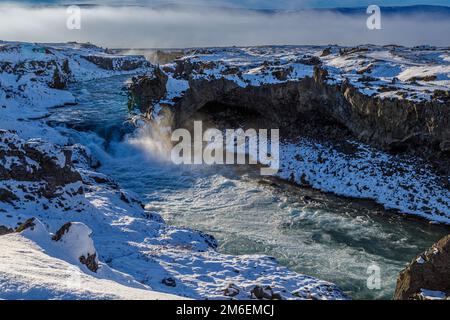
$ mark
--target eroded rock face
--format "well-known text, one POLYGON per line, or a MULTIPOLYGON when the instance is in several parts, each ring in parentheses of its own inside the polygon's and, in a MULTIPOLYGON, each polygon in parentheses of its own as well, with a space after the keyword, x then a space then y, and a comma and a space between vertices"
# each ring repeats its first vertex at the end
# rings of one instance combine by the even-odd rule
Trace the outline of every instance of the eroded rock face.
POLYGON ((3 226, 0 225, 0 236, 3 235, 11 233, 15 232, 14 231, 13 229, 3 226))
POLYGON ((130 87, 129 102, 129 106, 130 108, 136 105, 145 113, 150 112, 156 102, 160 100, 165 96, 167 92, 166 85, 168 80, 168 76, 157 67, 152 75, 145 75, 133 78, 132 83, 130 87))
POLYGON ((32 218, 28 219, 17 228, 16 228, 15 232, 17 232, 19 233, 29 229, 33 231, 35 226, 36 226, 36 218, 32 218))
MULTIPOLYGON (((50 198, 55 197, 58 193, 58 189, 69 184, 81 181, 81 176, 74 168, 72 162, 72 152, 68 149, 60 148, 45 142, 38 140, 23 141, 14 134, 8 131, 0 130, 0 180, 19 181, 32 183, 36 182, 43 183, 40 189, 37 193, 46 198, 50 198)), ((18 199, 13 190, 0 188, 0 201, 9 202, 13 202, 18 199)), ((76 192, 83 193, 83 189, 81 188, 76 192)))
POLYGON ((442 239, 428 250, 417 257, 400 273, 397 283, 394 299, 401 300, 418 299, 423 296, 422 291, 430 291, 441 292, 447 296, 450 296, 450 235, 442 239))

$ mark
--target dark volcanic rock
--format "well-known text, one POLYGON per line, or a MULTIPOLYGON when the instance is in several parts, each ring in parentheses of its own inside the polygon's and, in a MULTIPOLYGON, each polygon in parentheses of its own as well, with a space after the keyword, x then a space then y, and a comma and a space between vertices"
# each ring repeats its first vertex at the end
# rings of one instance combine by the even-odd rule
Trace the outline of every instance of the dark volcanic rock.
POLYGON ((130 71, 149 66, 151 64, 143 58, 145 57, 141 57, 133 59, 121 57, 108 56, 96 55, 90 55, 86 56, 81 56, 86 60, 96 65, 100 68, 105 70, 120 71, 130 71))
POLYGON ((273 289, 269 286, 264 287, 257 285, 251 290, 251 296, 259 300, 282 300, 281 294, 273 292, 273 289))
POLYGON ((145 76, 134 77, 129 89, 129 106, 130 108, 135 106, 139 107, 142 112, 146 113, 151 111, 155 103, 160 100, 165 96, 167 92, 166 85, 168 80, 168 76, 160 69, 156 67, 154 74, 151 76, 143 75, 145 76))
POLYGON ((55 234, 52 238, 53 241, 60 242, 64 242, 64 245, 68 248, 76 248, 72 249, 82 253, 78 253, 77 256, 78 260, 84 265, 92 272, 97 272, 99 266, 97 257, 97 253, 95 251, 91 237, 92 232, 86 225, 82 224, 75 224, 70 222, 63 225, 55 234), (72 232, 76 234, 70 236, 68 234, 72 232), (72 230, 75 228, 74 232, 72 230))
POLYGON ((397 281, 397 287, 394 295, 394 299, 401 300, 415 299, 419 297, 421 289, 443 292, 450 297, 450 235, 442 239, 428 250, 416 258, 401 272, 397 281))
POLYGON ((13 229, 0 225, 0 236, 3 235, 10 234, 8 233, 13 233, 14 231, 13 229))
POLYGON ((87 268, 93 272, 97 272, 98 268, 98 264, 96 254, 87 254, 87 257, 83 256, 81 256, 80 255, 79 260, 82 264, 86 265, 87 268))
POLYGON ((68 232, 72 224, 73 223, 69 222, 65 224, 55 233, 55 234, 52 238, 53 241, 60 241, 64 235, 64 234, 68 232))
MULTIPOLYGON (((321 68, 316 56, 310 64, 314 64, 314 76, 279 83, 265 84, 258 86, 249 85, 244 87, 224 77, 210 79, 206 77, 191 77, 193 73, 200 75, 204 69, 213 68, 211 60, 202 65, 186 60, 178 60, 174 77, 188 79, 190 88, 173 105, 164 109, 169 123, 176 128, 181 126, 199 110, 209 103, 214 103, 247 109, 258 113, 264 118, 268 119, 273 127, 299 127, 306 123, 315 123, 312 117, 329 119, 339 124, 359 140, 392 152, 407 152, 417 154, 430 161, 445 174, 450 173, 450 159, 448 155, 450 136, 450 104, 442 99, 436 99, 416 101, 405 99, 395 99, 372 97, 362 93, 347 81, 340 84, 327 84, 327 71, 321 68)), ((136 78, 131 87, 132 102, 138 105, 143 112, 148 112, 154 104, 164 97, 166 90, 167 76, 158 69, 153 78, 146 77, 136 78)), ((289 69, 282 71, 275 71, 278 79, 284 79, 289 73, 289 69)), ((446 95, 440 94, 440 98, 446 95)))
MULTIPOLYGON (((39 193, 47 198, 53 198, 58 188, 82 180, 81 176, 74 168, 72 162, 72 151, 42 142, 38 140, 26 141, 21 140, 15 135, 8 131, 0 130, 0 159, 3 159, 7 164, 7 160, 12 162, 8 165, 0 165, 0 180, 11 180, 29 182, 44 182, 45 186, 39 193)), ((0 201, 11 203, 18 198, 12 192, 5 189, 0 189, 0 201)), ((83 193, 82 189, 78 192, 83 193)))
POLYGON ((36 219, 34 218, 30 218, 20 225, 15 231, 19 233, 24 231, 28 229, 34 230, 34 228, 36 225, 36 219))
POLYGON ((240 288, 234 284, 232 283, 231 283, 225 288, 224 292, 224 296, 234 297, 238 295, 240 292, 240 288))

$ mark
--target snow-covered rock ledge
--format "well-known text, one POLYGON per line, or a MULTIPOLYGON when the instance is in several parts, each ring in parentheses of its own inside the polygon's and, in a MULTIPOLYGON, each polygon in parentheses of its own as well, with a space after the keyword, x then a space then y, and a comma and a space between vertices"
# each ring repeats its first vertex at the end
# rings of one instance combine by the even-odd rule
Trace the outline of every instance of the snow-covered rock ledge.
POLYGON ((450 224, 450 148, 450 57, 449 48, 381 46, 366 45, 353 48, 344 47, 296 46, 198 49, 152 73, 134 79, 130 87, 131 99, 141 110, 164 126, 181 127, 208 104, 208 112, 214 112, 211 106, 226 106, 230 109, 255 111, 270 128, 281 128, 289 138, 280 149, 281 178, 343 196, 372 199, 390 209, 424 218, 430 221, 450 224), (327 131, 323 126, 322 119, 333 129, 327 131))
POLYGON ((266 256, 233 256, 220 254, 216 250, 217 244, 214 238, 199 231, 168 226, 158 214, 144 210, 137 196, 123 189, 112 179, 95 171, 93 167, 96 163, 88 149, 80 145, 70 145, 65 137, 45 124, 43 120, 51 107, 77 102, 65 87, 69 82, 104 78, 116 75, 154 72, 153 67, 141 57, 116 56, 92 45, 72 44, 34 44, 1 42, 0 48, 0 299, 179 299, 183 297, 198 299, 248 299, 252 298, 295 299, 346 299, 345 294, 335 285, 322 280, 292 272, 266 256), (73 287, 73 276, 77 285, 73 287))
POLYGON ((60 231, 62 238, 57 240, 50 234, 39 220, 32 218, 23 224, 19 232, 2 236, 0 240, 1 259, 0 268, 0 298, 5 299, 102 299, 176 300, 184 298, 178 296, 154 292, 150 288, 135 281, 132 277, 112 269, 103 263, 97 264, 95 272, 89 268, 82 262, 85 257, 91 254, 96 254, 90 235, 92 231, 85 225, 80 223, 73 224, 64 232, 60 231))

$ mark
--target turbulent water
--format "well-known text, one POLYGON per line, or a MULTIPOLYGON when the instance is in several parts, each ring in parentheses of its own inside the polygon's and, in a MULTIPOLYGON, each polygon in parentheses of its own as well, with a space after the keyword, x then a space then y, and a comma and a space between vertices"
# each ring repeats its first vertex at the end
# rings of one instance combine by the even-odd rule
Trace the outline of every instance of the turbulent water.
POLYGON ((161 156, 161 143, 146 131, 135 132, 127 122, 129 115, 126 102, 126 92, 122 89, 126 77, 116 77, 98 82, 94 81, 75 86, 71 89, 77 97, 79 105, 55 109, 49 121, 76 142, 87 145, 101 162, 100 171, 113 177, 124 187, 137 193, 144 199, 148 210, 158 212, 171 224, 199 229, 215 236, 219 241, 221 252, 235 254, 266 254, 277 258, 280 263, 289 267, 293 270, 336 283, 353 298, 371 299, 376 298, 391 299, 398 273, 411 259, 445 234, 449 230, 422 222, 402 218, 387 212, 371 202, 344 199, 312 190, 300 188, 277 181, 262 180, 251 168, 226 166, 216 167, 197 166, 179 167, 172 165, 161 156), (370 290, 367 286, 368 268, 374 265, 380 268, 381 288, 370 290))

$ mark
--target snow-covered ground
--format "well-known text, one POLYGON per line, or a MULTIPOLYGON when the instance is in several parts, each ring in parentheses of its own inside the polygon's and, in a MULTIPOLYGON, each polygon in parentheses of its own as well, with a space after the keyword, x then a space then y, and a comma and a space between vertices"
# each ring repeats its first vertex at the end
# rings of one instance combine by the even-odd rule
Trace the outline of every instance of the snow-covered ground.
MULTIPOLYGON (((145 211, 136 195, 123 189, 110 178, 93 170, 96 162, 90 155, 90 149, 80 145, 71 145, 66 137, 44 122, 52 107, 76 103, 74 96, 63 87, 69 82, 105 78, 121 74, 153 73, 153 67, 140 57, 112 55, 102 49, 90 45, 70 44, 35 44, 0 42, 0 130, 0 210, 0 225, 13 229, 30 218, 38 218, 42 223, 39 236, 29 231, 0 236, 0 298, 8 299, 29 298, 110 298, 167 299, 184 297, 200 299, 225 299, 225 290, 232 283, 234 298, 249 299, 255 285, 269 286, 285 298, 344 299, 345 295, 333 284, 289 271, 267 256, 232 256, 217 253, 215 239, 198 231, 168 226, 157 213, 145 211), (67 222, 78 223, 82 230, 68 242, 77 250, 63 250, 50 238, 67 222), (93 252, 94 247, 100 268, 97 272, 92 272, 79 262, 79 255, 86 249, 86 253, 93 252), (75 288, 66 285, 70 274, 82 285, 75 288), (87 230, 94 231, 89 239, 87 230)), ((431 99, 435 90, 449 91, 449 49, 379 47, 338 53, 346 48, 330 47, 328 56, 323 54, 327 47, 303 47, 276 47, 200 49, 185 57, 193 63, 205 63, 205 68, 193 77, 209 79, 226 78, 244 87, 291 81, 313 76, 314 64, 319 57, 328 71, 330 83, 338 83, 346 78, 365 94, 402 99, 431 99)), ((296 143, 281 145, 281 178, 301 183, 306 182, 319 189, 351 197, 374 199, 385 206, 437 222, 450 223, 450 194, 431 169, 355 143, 356 152, 350 155, 337 151, 333 147, 303 140, 296 143)), ((189 89, 189 80, 168 71, 167 97, 153 110, 158 111, 189 89)), ((165 68, 176 70, 176 64, 168 64, 165 68)))
MULTIPOLYGON (((422 47, 411 48, 396 46, 384 46, 364 45, 356 47, 324 46, 287 46, 265 47, 223 48, 198 49, 183 57, 179 61, 188 61, 194 68, 193 79, 218 79, 223 78, 233 81, 243 87, 287 82, 313 76, 313 66, 321 62, 323 67, 328 71, 328 83, 332 84, 339 83, 346 79, 363 93, 373 97, 407 99, 416 101, 431 99, 435 90, 450 90, 450 48, 422 47), (199 64, 203 66, 196 69, 199 64)), ((168 84, 168 88, 171 93, 168 98, 174 97, 173 91, 184 92, 189 87, 176 85, 172 79, 168 84)), ((167 64, 167 68, 176 70, 176 64, 167 64)))
MULTIPOLYGON (((51 235, 40 225, 42 229, 28 230, 21 234, 17 233, 2 236, 0 243, 0 295, 2 299, 111 299, 170 300, 183 299, 178 296, 154 292, 150 288, 135 281, 129 276, 111 269, 105 264, 101 264, 99 273, 91 272, 77 261, 67 261, 67 253, 68 249, 67 245, 61 247, 55 242, 51 240, 51 235)), ((80 233, 75 236, 82 236, 80 233)))
MULTIPOLYGON (((184 297, 202 299, 251 298, 251 291, 256 285, 269 286, 285 299, 345 299, 343 292, 333 284, 293 272, 279 265, 274 259, 264 256, 231 256, 218 253, 216 241, 210 236, 198 231, 168 226, 158 214, 144 210, 137 196, 120 188, 111 178, 97 172, 92 168, 96 163, 88 149, 80 145, 70 145, 68 139, 57 131, 46 125, 45 120, 50 108, 76 102, 72 94, 64 89, 66 82, 105 78, 120 74, 151 72, 154 68, 141 58, 110 55, 103 50, 90 45, 6 43, 0 44, 0 182, 0 225, 12 230, 31 218, 36 218, 34 229, 0 236, 0 299, 62 298, 67 299, 168 299, 184 297), (66 232, 64 241, 51 240, 67 222, 72 222, 74 233, 66 232), (98 271, 88 270, 82 262, 94 253, 99 265, 98 271), (225 290, 231 283, 233 287, 225 296, 225 290), (77 285, 73 287, 73 276, 77 285)), ((176 83, 178 92, 184 88, 183 83, 176 83)))
MULTIPOLYGON (((314 76, 314 65, 321 64, 321 68, 327 71, 327 83, 339 85, 347 81, 363 94, 374 98, 417 101, 428 101, 432 99, 442 102, 436 92, 450 92, 450 48, 383 46, 365 45, 356 47, 322 46, 290 46, 198 49, 178 60, 178 63, 166 64, 163 68, 169 77, 167 84, 167 96, 159 102, 153 110, 155 119, 161 116, 161 106, 175 104, 189 88, 189 82, 193 79, 215 80, 224 79, 234 82, 241 87, 277 84, 314 76)), ((337 150, 331 145, 320 144, 310 140, 303 139, 295 143, 286 143, 281 146, 280 153, 281 168, 278 177, 299 183, 305 182, 320 190, 350 197, 373 199, 387 208, 421 217, 434 222, 450 224, 450 192, 448 188, 448 179, 440 176, 422 161, 404 157, 391 155, 355 141, 347 141, 358 150, 352 154, 346 154, 337 150)))

